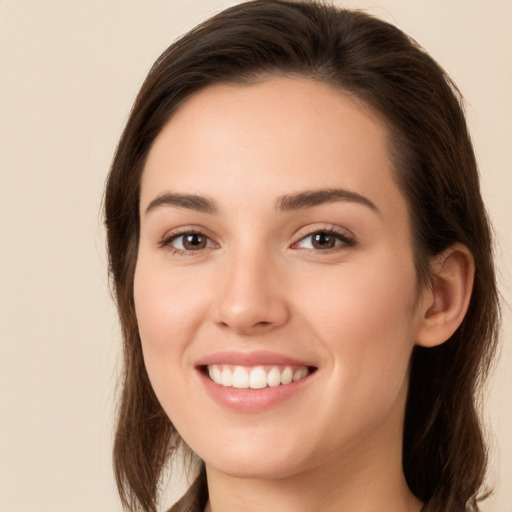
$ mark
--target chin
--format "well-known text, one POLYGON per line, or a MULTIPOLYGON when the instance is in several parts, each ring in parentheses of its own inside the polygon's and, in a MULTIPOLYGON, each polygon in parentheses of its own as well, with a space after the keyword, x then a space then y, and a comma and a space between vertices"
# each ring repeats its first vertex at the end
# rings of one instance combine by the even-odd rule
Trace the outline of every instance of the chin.
POLYGON ((236 478, 252 480, 279 480, 288 478, 299 472, 298 466, 292 466, 286 461, 279 462, 259 461, 222 460, 218 462, 214 461, 210 464, 206 462, 207 467, 210 467, 231 477, 236 478))
POLYGON ((250 447, 246 446, 237 450, 235 446, 231 445, 229 449, 225 449, 220 453, 209 453, 207 458, 203 458, 207 466, 232 477, 247 479, 264 479, 271 480, 284 479, 293 475, 305 469, 305 460, 297 456, 291 456, 281 447, 274 449, 268 449, 263 450, 256 447, 250 447))

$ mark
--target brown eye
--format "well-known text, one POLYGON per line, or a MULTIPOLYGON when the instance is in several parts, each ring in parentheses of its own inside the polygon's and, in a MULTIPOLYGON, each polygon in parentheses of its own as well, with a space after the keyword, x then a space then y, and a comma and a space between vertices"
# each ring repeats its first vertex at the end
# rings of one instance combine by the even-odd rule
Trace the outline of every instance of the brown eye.
POLYGON ((355 245, 355 241, 344 234, 334 231, 316 231, 302 238, 296 245, 299 248, 320 251, 327 251, 333 249, 341 249, 355 245))
POLYGON ((322 233, 316 233, 312 235, 312 240, 311 240, 313 248, 318 249, 328 249, 333 248, 336 244, 337 239, 334 235, 327 233, 320 232, 322 233))
POLYGON ((192 234, 183 235, 183 245, 184 249, 189 250, 197 250, 206 247, 207 243, 207 238, 201 234, 196 233, 192 234))
POLYGON ((170 241, 166 243, 178 251, 188 252, 193 251, 198 251, 212 246, 213 244, 210 239, 206 236, 200 233, 196 232, 192 232, 190 233, 185 233, 173 236, 170 241))

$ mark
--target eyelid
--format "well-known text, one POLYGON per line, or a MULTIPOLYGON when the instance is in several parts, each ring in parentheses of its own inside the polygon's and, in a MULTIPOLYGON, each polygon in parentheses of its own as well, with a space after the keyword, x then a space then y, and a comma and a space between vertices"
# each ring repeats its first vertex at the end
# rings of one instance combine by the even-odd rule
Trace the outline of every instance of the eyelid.
POLYGON ((157 242, 157 246, 160 248, 167 249, 173 252, 173 254, 177 254, 191 256, 196 255, 207 249, 211 249, 219 246, 218 244, 211 235, 207 234, 207 230, 198 226, 188 226, 184 227, 175 228, 166 232, 157 242), (183 250, 172 246, 173 241, 181 237, 192 234, 196 234, 206 238, 211 244, 201 249, 193 250, 183 250))
POLYGON ((292 249, 302 249, 297 245, 308 237, 320 233, 330 234, 338 238, 342 243, 332 248, 323 250, 319 249, 312 249, 306 248, 302 250, 308 250, 317 253, 327 253, 347 248, 356 245, 356 237, 352 232, 345 228, 331 224, 308 226, 299 230, 296 236, 296 241, 291 246, 292 249))
MULTIPOLYGON (((324 224, 309 225, 299 230, 295 237, 295 241, 291 244, 290 248, 295 249, 300 249, 317 253, 328 253, 341 250, 356 245, 356 238, 350 230, 337 225, 324 223, 324 224), (325 249, 314 249, 298 247, 298 244, 308 237, 320 233, 331 234, 342 242, 331 248, 325 249)), ((159 248, 167 248, 175 254, 187 255, 190 256, 197 255, 207 249, 217 248, 220 246, 213 236, 209 235, 207 230, 199 226, 184 226, 167 231, 158 241, 157 244, 159 248), (204 237, 208 240, 206 247, 195 250, 185 250, 174 247, 170 244, 176 239, 191 234, 197 234, 204 237)))

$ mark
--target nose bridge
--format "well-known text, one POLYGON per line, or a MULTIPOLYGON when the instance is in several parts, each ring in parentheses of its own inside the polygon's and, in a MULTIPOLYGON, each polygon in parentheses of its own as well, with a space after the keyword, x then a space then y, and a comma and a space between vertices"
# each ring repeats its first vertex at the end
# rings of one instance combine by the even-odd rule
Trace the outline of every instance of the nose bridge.
POLYGON ((278 286, 280 267, 277 255, 263 244, 256 244, 248 242, 240 243, 230 251, 224 263, 225 267, 221 277, 222 281, 218 301, 218 321, 224 325, 242 333, 249 333, 278 326, 284 323, 288 317, 288 310, 283 289, 278 286))

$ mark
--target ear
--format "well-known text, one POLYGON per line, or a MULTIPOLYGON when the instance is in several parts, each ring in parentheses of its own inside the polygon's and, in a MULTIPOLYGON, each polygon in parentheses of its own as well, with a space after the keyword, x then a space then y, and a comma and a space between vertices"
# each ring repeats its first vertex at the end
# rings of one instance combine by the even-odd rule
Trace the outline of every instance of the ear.
POLYGON ((419 313, 420 317, 416 340, 417 345, 425 347, 431 347, 439 345, 448 340, 462 322, 468 308, 471 296, 474 278, 474 259, 466 246, 457 243, 432 260, 431 267, 432 280, 431 287, 424 290, 419 313))

